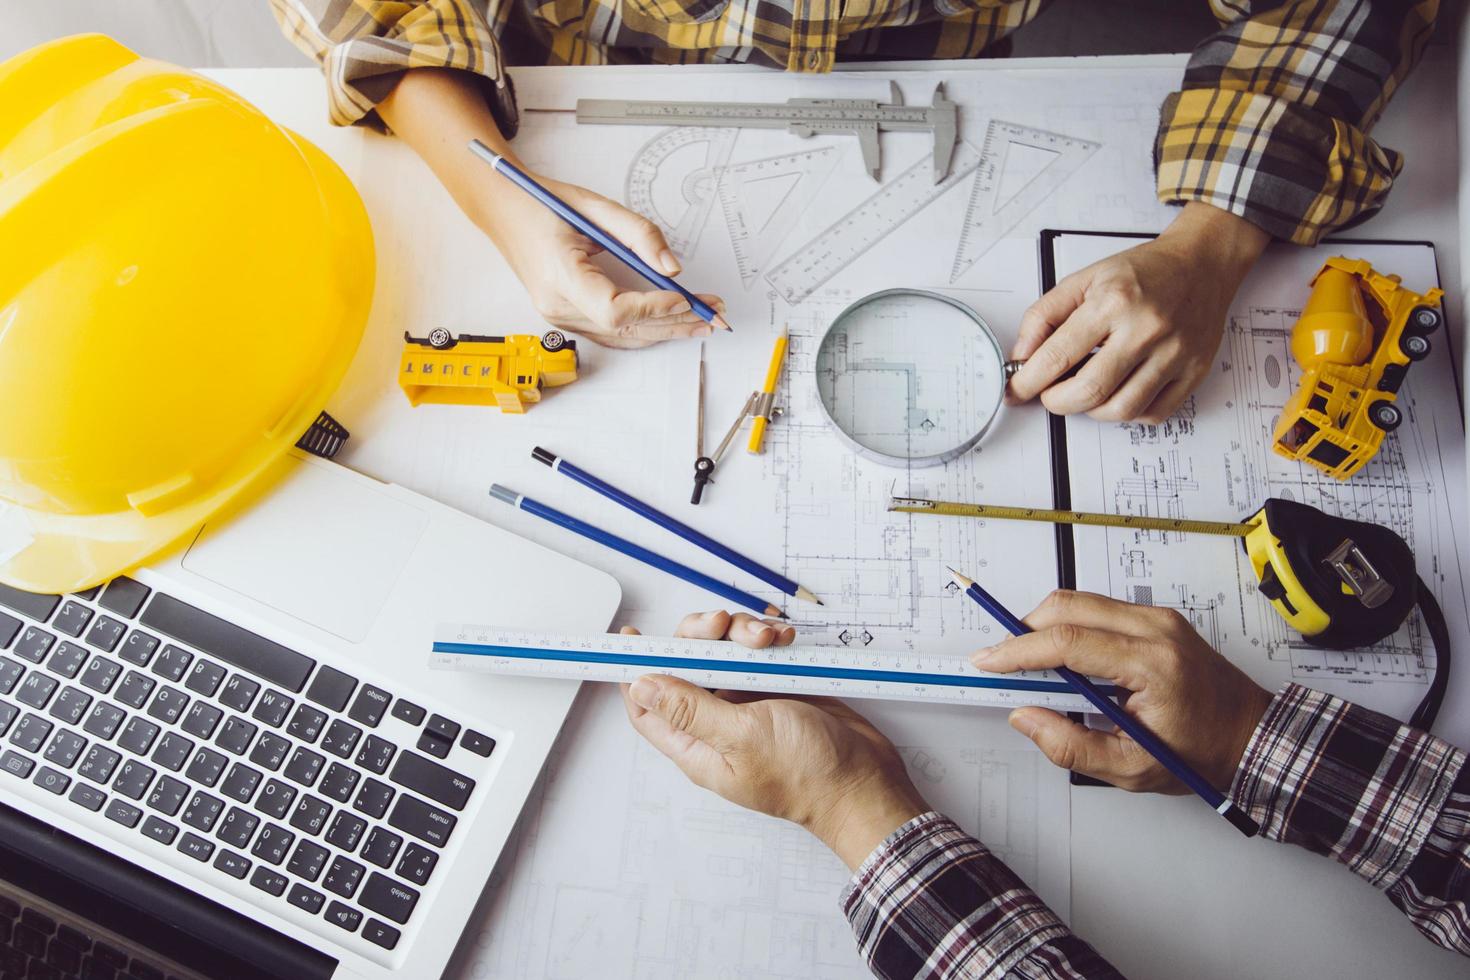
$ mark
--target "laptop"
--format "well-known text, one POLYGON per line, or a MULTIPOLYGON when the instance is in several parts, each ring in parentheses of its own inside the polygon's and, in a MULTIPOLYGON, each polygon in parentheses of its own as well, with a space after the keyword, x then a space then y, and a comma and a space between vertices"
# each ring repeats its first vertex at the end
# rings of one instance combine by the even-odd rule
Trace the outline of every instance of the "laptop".
POLYGON ((0 975, 39 977, 435 977, 442 973, 574 698, 576 683, 427 671, 433 627, 440 621, 482 621, 530 629, 605 631, 622 596, 612 577, 404 489, 295 453, 279 486, 253 508, 203 529, 186 550, 80 595, 41 596, 0 586, 0 975))

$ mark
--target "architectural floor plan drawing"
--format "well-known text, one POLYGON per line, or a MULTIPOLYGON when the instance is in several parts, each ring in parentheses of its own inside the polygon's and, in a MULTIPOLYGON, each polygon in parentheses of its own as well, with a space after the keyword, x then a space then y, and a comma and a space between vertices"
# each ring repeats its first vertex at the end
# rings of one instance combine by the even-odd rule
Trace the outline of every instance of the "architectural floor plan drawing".
MULTIPOLYGON (((1414 366, 1398 401, 1409 418, 1361 472, 1344 482, 1274 454, 1269 445, 1270 427, 1300 375, 1289 349, 1290 333, 1314 272, 1328 253, 1369 259, 1379 271, 1398 273, 1411 288, 1424 289, 1436 283, 1433 250, 1423 245, 1343 244, 1273 253, 1243 287, 1231 312, 1214 371, 1179 413, 1161 425, 1108 425, 1069 418, 1067 436, 1072 504, 1075 509, 1213 520, 1243 520, 1271 496, 1298 500, 1330 513, 1389 527, 1411 544, 1420 576, 1433 589, 1446 614, 1452 636, 1467 635, 1465 438, 1450 357, 1439 335, 1429 359, 1414 366)), ((1327 651, 1303 642, 1255 591, 1255 578, 1237 539, 1118 529, 1076 528, 1077 586, 1141 603, 1178 608, 1205 638, 1266 686, 1298 680, 1406 718, 1434 675, 1435 653, 1416 612, 1396 634, 1368 649, 1327 651)), ((1058 276, 1134 241, 1064 235, 1057 240, 1058 276)))

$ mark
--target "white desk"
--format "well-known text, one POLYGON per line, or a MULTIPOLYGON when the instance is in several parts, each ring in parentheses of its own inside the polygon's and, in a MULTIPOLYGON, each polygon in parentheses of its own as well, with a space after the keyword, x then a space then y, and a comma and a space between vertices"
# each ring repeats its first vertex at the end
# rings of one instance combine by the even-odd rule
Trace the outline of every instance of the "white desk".
MULTIPOLYGON (((1459 977, 1466 973, 1465 960, 1431 946, 1380 896, 1338 866, 1299 850, 1265 843, 1246 844, 1191 798, 1135 797, 1112 789, 1072 789, 1072 925, 1097 946, 1125 973, 1136 978, 1376 976, 1459 977)), ((1408 156, 1406 168, 1385 211, 1356 232, 1366 237, 1429 239, 1439 248, 1444 285, 1455 303, 1460 291, 1457 154, 1453 115, 1443 110, 1444 95, 1454 89, 1454 68, 1447 50, 1437 48, 1398 96, 1376 135, 1408 156)), ((212 72, 346 162, 386 150, 384 143, 325 126, 320 83, 312 70, 212 72)), ((427 278, 438 255, 433 228, 424 228, 415 255, 380 255, 381 275, 405 280, 378 298, 407 315, 417 291, 433 287, 409 284, 421 273, 427 278)), ((344 391, 334 406, 351 427, 352 411, 380 398, 398 398, 385 364, 376 363, 350 377, 375 379, 344 391)), ((584 692, 569 729, 579 737, 608 736, 590 728, 589 715, 604 704, 609 692, 584 692)), ((1078 72, 1093 66, 1183 65, 1182 57, 1079 61, 1078 72)), ((569 793, 544 804, 568 812, 597 813, 597 801, 569 793)), ((393 207, 394 187, 363 187, 371 207, 393 207)), ((429 181, 428 174, 401 163, 396 172, 405 179, 429 181)), ((616 962, 608 961, 606 976, 623 976, 616 962)), ((413 193, 434 196, 439 192, 420 183, 413 193)), ((1455 686, 1466 684, 1467 672, 1459 669, 1455 686)), ((519 299, 506 300, 517 312, 525 307, 519 299)), ((596 820, 588 818, 588 835, 596 835, 596 820)))

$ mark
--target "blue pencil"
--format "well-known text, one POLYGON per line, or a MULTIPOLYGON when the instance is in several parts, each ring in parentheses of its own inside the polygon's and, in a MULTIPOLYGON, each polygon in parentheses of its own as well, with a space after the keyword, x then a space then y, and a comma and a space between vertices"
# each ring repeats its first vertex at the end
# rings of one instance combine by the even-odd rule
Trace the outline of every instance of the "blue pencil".
MULTIPOLYGON (((1246 836, 1256 836, 1259 832, 1259 825, 1213 786, 1163 742, 1097 687, 1089 678, 1064 665, 1053 669, 1119 728, 1147 751, 1169 771, 1246 836)), ((950 568, 950 572, 971 598, 1013 635, 1019 636, 1033 631, 989 593, 971 579, 950 568)))
POLYGON ((652 506, 578 467, 565 459, 541 447, 534 447, 532 453, 533 458, 549 466, 555 471, 597 492, 706 551, 743 570, 786 594, 807 601, 823 604, 814 594, 791 579, 762 565, 652 506))
POLYGON ((759 598, 594 526, 500 485, 490 487, 490 495, 495 498, 672 575, 715 594, 765 615, 785 618, 786 614, 779 608, 759 598))
POLYGON ((679 293, 688 301, 693 312, 714 327, 728 331, 732 329, 718 312, 667 276, 655 270, 624 244, 559 198, 524 172, 477 140, 471 140, 469 150, 484 160, 494 169, 544 205, 582 234, 591 239, 651 283, 662 289, 679 293))

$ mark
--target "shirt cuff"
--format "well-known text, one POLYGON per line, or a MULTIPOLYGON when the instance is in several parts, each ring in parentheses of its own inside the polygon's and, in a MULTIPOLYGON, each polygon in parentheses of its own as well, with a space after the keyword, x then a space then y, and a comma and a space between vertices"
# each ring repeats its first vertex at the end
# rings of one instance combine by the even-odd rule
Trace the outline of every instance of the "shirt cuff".
POLYGON ((1329 233, 1368 218, 1380 208, 1402 166, 1402 156, 1370 139, 1363 131, 1339 119, 1287 99, 1228 89, 1190 89, 1170 95, 1164 104, 1154 150, 1158 199, 1165 203, 1204 202, 1246 219, 1277 239, 1312 246, 1329 233))
POLYGON ((1248 744, 1230 790, 1231 799, 1260 823, 1262 836, 1299 845, 1334 858, 1380 889, 1390 888, 1404 875, 1426 840, 1465 762, 1465 753, 1446 742, 1380 714, 1319 691, 1291 684, 1276 695, 1248 744))

